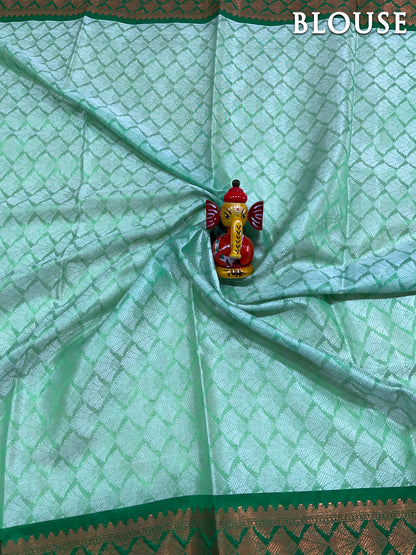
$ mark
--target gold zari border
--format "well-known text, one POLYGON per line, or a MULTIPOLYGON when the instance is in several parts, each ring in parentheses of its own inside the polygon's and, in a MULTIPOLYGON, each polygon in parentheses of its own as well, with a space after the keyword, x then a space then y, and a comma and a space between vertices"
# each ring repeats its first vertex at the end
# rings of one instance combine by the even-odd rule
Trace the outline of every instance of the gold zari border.
POLYGON ((413 553, 416 545, 416 503, 410 500, 398 501, 356 503, 319 505, 313 506, 253 508, 253 507, 223 510, 187 510, 153 516, 103 525, 53 534, 26 539, 20 538, 16 543, 11 540, 0 551, 3 555, 53 553, 61 555, 86 553, 101 554, 132 553, 145 555, 155 553, 166 555, 186 554, 197 555, 216 553, 221 555, 242 554, 321 554, 328 552, 343 555, 349 555, 353 553, 378 554, 390 552, 406 555, 413 553))

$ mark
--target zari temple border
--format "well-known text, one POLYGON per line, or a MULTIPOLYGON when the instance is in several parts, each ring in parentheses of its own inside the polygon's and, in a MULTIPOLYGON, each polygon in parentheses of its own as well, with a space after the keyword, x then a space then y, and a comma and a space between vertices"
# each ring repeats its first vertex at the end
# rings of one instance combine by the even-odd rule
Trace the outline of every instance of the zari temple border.
POLYGON ((369 554, 411 554, 416 544, 416 487, 366 490, 230 496, 179 498, 121 510, 19 527, 4 531, 2 555, 32 554, 125 553, 149 554, 156 553, 170 555, 184 553, 197 555, 207 553, 230 554, 313 554, 330 553, 344 555, 356 553, 369 554), (294 506, 288 502, 292 498, 296 502, 294 506), (303 498, 305 503, 298 503, 303 498), (307 504, 308 499, 314 502, 307 504))

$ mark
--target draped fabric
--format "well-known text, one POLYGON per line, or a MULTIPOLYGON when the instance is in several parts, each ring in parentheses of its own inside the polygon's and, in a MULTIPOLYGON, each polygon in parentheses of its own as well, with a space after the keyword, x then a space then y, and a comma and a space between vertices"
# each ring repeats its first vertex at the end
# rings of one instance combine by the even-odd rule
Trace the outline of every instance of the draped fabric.
POLYGON ((358 35, 353 27, 343 36, 328 32, 326 20, 319 24, 327 33, 296 35, 285 14, 276 19, 229 10, 195 13, 187 3, 180 18, 169 4, 162 4, 167 16, 126 16, 116 4, 90 8, 41 5, 1 6, 0 41, 1 248, 0 321, 0 516, 5 553, 54 552, 59 534, 80 534, 59 547, 73 553, 94 541, 109 552, 165 553, 256 552, 308 553, 315 540, 318 551, 378 553, 375 546, 401 553, 416 543, 414 430, 415 426, 416 142, 416 32, 358 35), (264 199, 263 231, 243 228, 255 245, 254 274, 241 281, 222 280, 216 274, 204 220, 206 199, 220 204, 234 177, 240 180, 250 205, 264 199), (144 528, 98 529, 131 519, 158 518, 164 522, 149 521, 146 530, 170 530, 169 536, 145 540, 144 528), (25 547, 25 539, 41 535, 45 543, 25 547))

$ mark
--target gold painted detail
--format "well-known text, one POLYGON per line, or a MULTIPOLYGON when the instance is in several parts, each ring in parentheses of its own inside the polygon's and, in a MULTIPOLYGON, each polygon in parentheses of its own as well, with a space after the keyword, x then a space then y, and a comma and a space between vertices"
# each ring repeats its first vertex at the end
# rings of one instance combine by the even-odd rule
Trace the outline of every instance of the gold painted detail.
POLYGON ((242 227, 243 229, 241 218, 235 218, 231 225, 231 232, 230 236, 231 238, 230 257, 236 259, 241 259, 241 253, 240 253, 242 242, 242 227))
POLYGON ((133 553, 146 555, 156 553, 165 555, 188 554, 200 555, 215 553, 220 555, 239 554, 281 554, 288 555, 333 553, 343 555, 355 553, 368 554, 394 553, 411 555, 416 545, 416 502, 410 501, 362 502, 332 505, 304 506, 247 508, 194 511, 188 510, 154 516, 104 525, 43 536, 18 539, 16 543, 10 540, 0 551, 3 555, 56 554, 64 555, 133 553))
POLYGON ((240 278, 245 278, 253 273, 253 267, 251 264, 243 267, 226 267, 216 266, 217 273, 219 277, 224 278, 233 278, 231 279, 240 278))

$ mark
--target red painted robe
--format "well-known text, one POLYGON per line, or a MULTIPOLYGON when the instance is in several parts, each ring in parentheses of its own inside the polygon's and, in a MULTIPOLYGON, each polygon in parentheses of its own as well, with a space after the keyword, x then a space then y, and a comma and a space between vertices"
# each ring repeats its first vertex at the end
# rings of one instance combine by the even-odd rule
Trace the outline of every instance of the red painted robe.
POLYGON ((230 228, 227 233, 217 238, 213 243, 212 250, 216 265, 229 268, 237 268, 249 265, 253 259, 254 251, 253 245, 250 239, 244 235, 242 238, 242 245, 240 250, 241 258, 239 259, 230 258, 231 246, 230 228))

